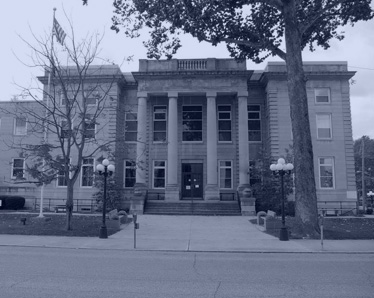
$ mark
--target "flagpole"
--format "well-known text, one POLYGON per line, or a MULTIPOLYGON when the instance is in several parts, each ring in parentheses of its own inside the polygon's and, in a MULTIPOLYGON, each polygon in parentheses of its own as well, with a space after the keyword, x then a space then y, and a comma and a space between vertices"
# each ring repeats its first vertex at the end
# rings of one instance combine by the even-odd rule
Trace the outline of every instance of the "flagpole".
MULTIPOLYGON (((44 126, 44 135, 43 140, 45 145, 47 142, 47 124, 49 123, 46 123, 48 114, 49 102, 49 97, 51 93, 51 76, 53 71, 53 67, 54 67, 53 63, 54 62, 50 62, 51 66, 49 70, 48 79, 46 103, 46 112, 44 126)), ((43 213, 44 193, 45 183, 43 178, 42 186, 41 184, 40 203, 40 209, 39 216, 37 216, 41 218, 44 217, 43 213)), ((53 61, 53 48, 54 30, 55 16, 56 8, 53 8, 52 32, 51 40, 50 59, 52 61, 53 61)), ((44 178, 45 166, 46 162, 45 161, 45 156, 43 159, 42 169, 43 173, 42 177, 44 178)))

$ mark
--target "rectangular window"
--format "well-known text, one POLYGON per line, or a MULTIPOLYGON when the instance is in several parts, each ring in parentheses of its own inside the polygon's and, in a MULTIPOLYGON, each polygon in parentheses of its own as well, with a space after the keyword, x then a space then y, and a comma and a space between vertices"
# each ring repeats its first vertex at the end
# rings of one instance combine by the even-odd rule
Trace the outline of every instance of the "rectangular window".
POLYGON ((92 158, 86 158, 82 160, 81 175, 81 186, 84 187, 92 187, 93 185, 94 164, 94 159, 92 158))
POLYGON ((232 189, 233 187, 233 179, 232 175, 233 175, 232 165, 232 161, 219 161, 219 181, 220 181, 219 185, 220 189, 232 189))
POLYGON ((328 88, 316 88, 315 90, 314 88, 315 94, 315 102, 318 103, 323 103, 325 104, 330 103, 330 89, 328 88))
POLYGON ((14 179, 20 178, 24 178, 24 159, 22 158, 14 158, 12 161, 12 167, 11 178, 14 179))
POLYGON ((87 139, 93 139, 95 138, 96 130, 96 126, 95 121, 90 119, 86 119, 84 122, 84 137, 87 139))
POLYGON ((325 158, 319 158, 319 164, 320 188, 323 189, 330 189, 334 188, 334 162, 332 157, 327 157, 329 158, 323 157, 325 158))
POLYGON ((261 137, 261 112, 260 105, 248 105, 247 109, 248 111, 248 140, 251 142, 260 142, 262 138, 261 137))
POLYGON ((182 110, 183 110, 182 116, 183 124, 183 135, 182 140, 187 142, 202 141, 202 106, 183 106, 182 110))
POLYGON ((14 135, 26 135, 27 133, 27 121, 25 117, 18 117, 20 118, 16 118, 14 122, 14 135))
POLYGON ((100 96, 99 91, 91 90, 89 90, 84 92, 85 101, 87 106, 90 105, 97 105, 97 99, 101 97, 100 96))
POLYGON ((137 140, 137 113, 131 112, 126 112, 125 115, 125 141, 130 142, 136 142, 137 140))
POLYGON ((60 101, 60 105, 63 106, 67 104, 66 96, 65 95, 63 91, 64 90, 59 90, 58 93, 60 101))
POLYGON ((218 107, 218 137, 220 142, 231 142, 232 140, 231 129, 232 131, 231 105, 221 105, 219 106, 218 107))
POLYGON ((153 161, 153 188, 165 188, 166 176, 166 162, 164 161, 153 161))
POLYGON ((317 138, 320 139, 331 139, 332 137, 331 117, 331 114, 317 114, 316 116, 317 134, 317 138))
POLYGON ((61 128, 61 134, 60 132, 61 138, 66 138, 70 137, 71 130, 69 126, 67 121, 66 120, 62 120, 60 124, 61 128))
MULTIPOLYGON (((66 187, 67 185, 67 180, 65 175, 64 164, 61 164, 61 168, 59 170, 57 174, 57 186, 60 187, 66 187)), ((63 163, 63 160, 59 160, 59 162, 63 163)), ((69 163, 70 165, 70 162, 69 163)))
POLYGON ((167 110, 166 106, 154 106, 153 121, 153 141, 156 142, 164 142, 166 141, 167 131, 167 110))
POLYGON ((126 160, 125 163, 125 188, 131 188, 135 185, 136 179, 136 171, 135 162, 126 160))

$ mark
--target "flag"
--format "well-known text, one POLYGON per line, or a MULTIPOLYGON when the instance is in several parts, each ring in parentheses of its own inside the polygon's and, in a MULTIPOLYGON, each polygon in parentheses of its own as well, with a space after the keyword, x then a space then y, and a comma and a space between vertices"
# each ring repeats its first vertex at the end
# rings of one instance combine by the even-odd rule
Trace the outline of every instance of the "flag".
POLYGON ((66 34, 60 25, 54 17, 53 32, 53 33, 56 37, 58 42, 62 45, 64 44, 64 40, 66 36, 66 34))

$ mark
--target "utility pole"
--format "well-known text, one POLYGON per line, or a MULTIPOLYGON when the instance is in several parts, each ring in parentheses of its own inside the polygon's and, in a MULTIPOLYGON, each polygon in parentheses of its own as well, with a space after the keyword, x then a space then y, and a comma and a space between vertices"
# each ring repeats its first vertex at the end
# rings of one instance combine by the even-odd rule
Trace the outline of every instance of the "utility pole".
POLYGON ((366 212, 366 196, 365 177, 365 135, 364 137, 363 135, 361 144, 362 162, 362 167, 361 171, 362 177, 362 199, 363 209, 364 215, 366 212))

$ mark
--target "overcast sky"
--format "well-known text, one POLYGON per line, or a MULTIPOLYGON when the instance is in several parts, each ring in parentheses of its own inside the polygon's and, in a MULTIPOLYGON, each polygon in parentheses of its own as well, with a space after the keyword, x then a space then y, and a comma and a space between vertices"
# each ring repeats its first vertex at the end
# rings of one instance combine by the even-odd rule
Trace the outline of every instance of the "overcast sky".
MULTIPOLYGON (((18 94, 19 90, 14 83, 24 86, 28 85, 33 77, 41 75, 41 71, 24 66, 20 61, 29 62, 30 49, 20 40, 19 36, 33 43, 32 31, 37 36, 44 36, 51 32, 53 12, 53 8, 57 7, 56 18, 64 29, 68 33, 69 26, 63 10, 73 23, 76 36, 83 38, 89 33, 105 33, 100 56, 120 64, 128 57, 133 55, 134 62, 126 62, 121 65, 121 69, 125 72, 138 70, 138 59, 146 59, 146 51, 141 43, 147 36, 137 39, 128 39, 121 33, 117 34, 110 29, 113 12, 112 1, 90 0, 89 5, 83 7, 80 0, 20 0, 18 1, 6 1, 0 12, 1 48, 0 80, 1 86, 0 100, 10 100, 13 95, 18 94)), ((303 57, 305 61, 348 61, 349 70, 358 72, 353 78, 355 82, 351 87, 351 106, 353 125, 353 134, 354 140, 366 134, 374 139, 374 20, 358 23, 354 28, 348 27, 344 28, 347 37, 342 42, 334 41, 331 48, 326 51, 321 49, 312 53, 304 52, 303 57)), ((183 46, 175 57, 180 59, 213 57, 220 58, 230 58, 224 45, 213 47, 209 44, 199 43, 187 35, 183 40, 183 46)), ((274 57, 270 57, 265 63, 257 65, 248 60, 248 69, 264 69, 267 61, 280 61, 274 57)))

